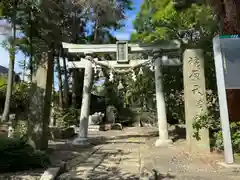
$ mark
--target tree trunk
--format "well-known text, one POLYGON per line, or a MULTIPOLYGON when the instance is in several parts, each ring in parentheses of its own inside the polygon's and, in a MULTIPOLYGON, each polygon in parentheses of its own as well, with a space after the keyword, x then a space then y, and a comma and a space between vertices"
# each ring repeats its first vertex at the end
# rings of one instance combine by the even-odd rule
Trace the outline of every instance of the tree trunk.
POLYGON ((94 43, 97 43, 98 39, 98 30, 99 26, 98 28, 99 20, 98 18, 95 23, 94 32, 94 40, 93 38, 94 43))
POLYGON ((68 77, 68 73, 66 64, 66 60, 65 55, 62 56, 63 60, 64 75, 64 93, 63 91, 64 95, 64 99, 63 97, 64 105, 66 107, 68 107, 69 101, 68 93, 69 91, 68 77))
POLYGON ((30 49, 29 63, 30 75, 30 81, 32 84, 33 78, 33 44, 32 29, 33 25, 32 24, 32 8, 29 14, 29 19, 30 23, 29 21, 30 27, 30 31, 29 35, 30 43, 29 41, 30 49))
POLYGON ((212 8, 214 13, 215 13, 217 17, 218 23, 220 33, 221 35, 224 31, 224 24, 225 12, 225 8, 223 2, 225 0, 209 0, 208 2, 212 8))
POLYGON ((23 83, 25 81, 26 69, 26 54, 25 57, 23 61, 23 66, 22 79, 23 83))
POLYGON ((10 110, 11 100, 13 85, 14 73, 15 55, 15 48, 16 30, 16 26, 14 21, 13 24, 13 38, 10 44, 10 51, 9 49, 10 56, 9 61, 8 78, 7 91, 6 93, 4 109, 1 120, 4 121, 8 121, 9 119, 9 114, 10 110))
POLYGON ((48 147, 49 129, 50 118, 51 112, 52 96, 52 92, 54 68, 54 46, 52 50, 52 51, 48 53, 48 61, 47 78, 45 95, 43 111, 43 120, 42 118, 43 126, 41 142, 41 148, 42 150, 46 150, 48 147))
POLYGON ((239 34, 240 32, 240 22, 239 18, 240 12, 239 7, 240 9, 240 2, 236 0, 224 0, 225 14, 225 16, 224 33, 231 34, 239 34))
POLYGON ((237 0, 209 0, 209 3, 217 16, 218 16, 220 31, 221 33, 230 34, 239 34, 240 30, 240 19, 239 21, 240 13, 240 2, 237 0))
POLYGON ((60 62, 60 58, 58 53, 57 58, 57 62, 56 60, 57 64, 58 78, 59 95, 59 105, 62 110, 63 108, 63 93, 62 78, 61 69, 60 62))
POLYGON ((77 69, 72 69, 72 106, 75 107, 77 106, 77 94, 76 90, 77 88, 77 84, 76 86, 77 80, 76 81, 77 77, 77 69))

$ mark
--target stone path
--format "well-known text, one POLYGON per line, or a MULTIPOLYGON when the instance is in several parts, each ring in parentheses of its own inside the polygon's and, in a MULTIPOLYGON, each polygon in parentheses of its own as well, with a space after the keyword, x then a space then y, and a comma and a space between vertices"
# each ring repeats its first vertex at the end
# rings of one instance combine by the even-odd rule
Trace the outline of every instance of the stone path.
MULTIPOLYGON (((68 172, 59 177, 60 180, 68 180, 93 179, 91 180, 100 179, 104 180, 137 179, 149 179, 149 175, 154 180, 153 176, 154 174, 152 169, 155 169, 158 174, 158 179, 169 180, 167 179, 186 180, 208 180, 212 179, 225 180, 235 180, 240 179, 240 175, 239 170, 227 169, 222 168, 216 165, 216 161, 220 157, 210 156, 205 156, 205 158, 196 156, 192 156, 186 152, 184 142, 180 141, 168 147, 153 147, 156 138, 148 135, 150 132, 154 134, 152 129, 143 128, 128 128, 123 131, 93 132, 96 134, 90 134, 91 139, 90 139, 94 146, 84 148, 75 147, 75 150, 71 150, 72 157, 69 157, 67 165, 68 172)), ((66 148, 70 150, 72 148, 66 148)))

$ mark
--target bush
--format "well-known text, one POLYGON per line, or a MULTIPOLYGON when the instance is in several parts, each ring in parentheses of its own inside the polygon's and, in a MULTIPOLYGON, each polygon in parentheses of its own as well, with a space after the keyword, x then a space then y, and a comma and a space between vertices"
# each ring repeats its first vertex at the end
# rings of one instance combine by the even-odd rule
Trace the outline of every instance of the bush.
MULTIPOLYGON (((211 116, 208 114, 203 114, 199 116, 198 115, 195 119, 195 121, 193 124, 193 128, 195 129, 194 136, 197 140, 198 139, 202 137, 199 137, 199 130, 203 128, 206 128, 210 130, 211 145, 213 149, 221 151, 222 149, 223 151, 223 140, 221 127, 219 119, 215 119, 213 115, 211 116)), ((231 135, 233 150, 234 152, 239 153, 240 151, 240 122, 232 122, 231 124, 230 122, 231 135)))
POLYGON ((14 137, 19 138, 21 138, 27 135, 27 128, 28 130, 27 124, 27 120, 19 120, 15 123, 17 124, 14 126, 14 137))
POLYGON ((119 123, 120 123, 125 126, 129 126, 133 124, 134 122, 134 118, 136 114, 137 113, 134 113, 131 109, 127 108, 123 108, 119 109, 119 111, 116 122, 119 123))
POLYGON ((44 153, 40 151, 35 151, 31 146, 27 144, 26 140, 22 139, 1 138, 0 141, 0 173, 8 172, 12 172, 31 169, 39 168, 43 168, 49 165, 50 161, 47 155, 44 153))
MULTIPOLYGON (((30 85, 26 83, 21 83, 17 84, 14 84, 13 89, 11 100, 10 109, 10 113, 19 114, 23 114, 27 112, 28 108, 29 93, 29 89, 30 85)), ((1 87, 1 77, 0 79, 0 111, 2 112, 4 108, 4 105, 6 93, 6 85, 2 85, 1 87)))
MULTIPOLYGON (((233 122, 230 124, 231 132, 232 143, 233 151, 236 153, 240 153, 240 122, 233 122)), ((223 150, 223 140, 222 131, 220 130, 213 132, 213 135, 212 144, 214 148, 215 149, 221 151, 223 150)))
POLYGON ((70 107, 65 109, 61 109, 57 107, 54 107, 54 110, 53 117, 56 121, 56 126, 61 127, 68 127, 72 125, 78 125, 78 121, 79 113, 80 110, 73 107, 70 107))

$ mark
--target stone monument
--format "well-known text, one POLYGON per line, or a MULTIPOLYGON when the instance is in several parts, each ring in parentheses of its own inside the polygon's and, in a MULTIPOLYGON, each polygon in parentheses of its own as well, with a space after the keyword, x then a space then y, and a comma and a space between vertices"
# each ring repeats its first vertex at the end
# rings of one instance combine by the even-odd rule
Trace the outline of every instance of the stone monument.
POLYGON ((100 129, 100 125, 102 122, 104 115, 104 113, 98 112, 94 113, 94 114, 89 116, 88 127, 88 131, 99 131, 100 129))
POLYGON ((206 114, 207 112, 206 92, 205 85, 204 62, 203 49, 186 49, 183 55, 183 61, 184 59, 183 65, 184 87, 185 114, 186 124, 186 135, 188 146, 189 144, 190 151, 195 152, 210 152, 209 129, 201 129, 199 133, 200 140, 193 136, 194 132, 193 123, 196 117, 206 114))

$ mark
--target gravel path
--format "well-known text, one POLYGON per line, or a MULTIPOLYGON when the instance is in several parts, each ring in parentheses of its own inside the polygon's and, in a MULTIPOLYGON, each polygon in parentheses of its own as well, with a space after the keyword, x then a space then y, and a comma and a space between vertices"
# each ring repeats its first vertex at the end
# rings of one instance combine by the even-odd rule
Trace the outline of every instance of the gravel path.
POLYGON ((128 128, 123 131, 116 131, 98 132, 90 135, 90 141, 95 145, 88 148, 86 148, 84 152, 81 148, 75 148, 75 156, 70 160, 68 160, 67 166, 69 172, 61 175, 58 179, 62 180, 99 179, 108 180, 133 179, 148 179, 151 175, 153 180, 154 174, 152 170, 153 168, 158 175, 158 179, 169 180, 167 179, 182 180, 210 180, 214 179, 223 180, 240 180, 240 174, 239 169, 230 169, 222 168, 216 165, 216 161, 219 160, 219 156, 210 155, 206 156, 194 156, 187 153, 184 141, 180 141, 168 147, 154 147, 154 143, 157 138, 148 134, 155 134, 153 130, 149 128, 128 128))

